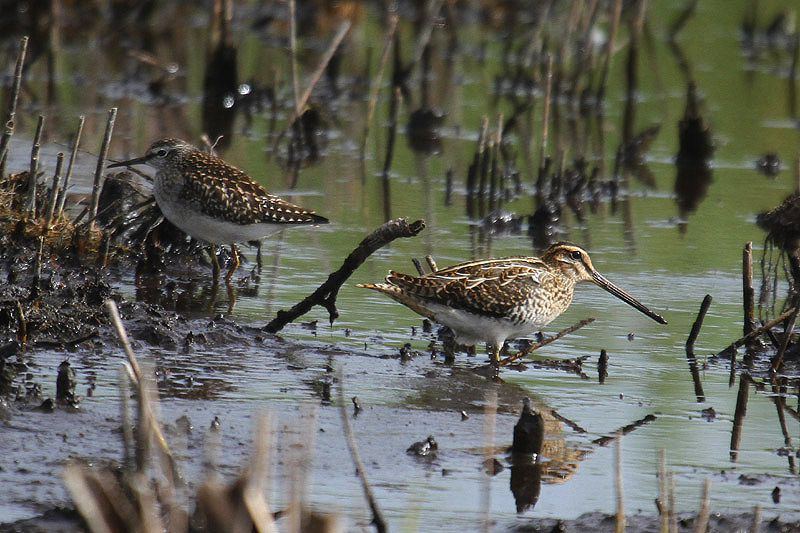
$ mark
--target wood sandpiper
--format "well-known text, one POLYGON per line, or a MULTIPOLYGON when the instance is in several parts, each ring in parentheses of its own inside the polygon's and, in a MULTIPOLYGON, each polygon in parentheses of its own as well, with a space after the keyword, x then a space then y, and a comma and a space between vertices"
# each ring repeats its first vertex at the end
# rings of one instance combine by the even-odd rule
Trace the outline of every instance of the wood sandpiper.
POLYGON ((646 307, 632 296, 609 281, 595 270, 586 251, 570 243, 558 242, 546 249, 541 258, 519 256, 466 262, 432 272, 419 277, 390 271, 384 283, 357 285, 362 287, 380 291, 418 313, 450 328, 459 344, 473 345, 482 340, 490 346, 493 365, 499 363, 499 353, 507 340, 532 334, 553 320, 566 310, 571 302, 575 285, 582 281, 590 281, 622 300, 661 324, 667 324, 666 320, 646 307))
POLYGON ((326 224, 329 220, 271 194, 247 174, 216 156, 201 150, 182 140, 167 138, 153 143, 142 157, 112 164, 108 168, 146 164, 156 169, 154 184, 155 198, 164 216, 177 227, 196 239, 212 244, 210 254, 214 268, 214 281, 219 277, 219 266, 213 248, 213 244, 231 244, 232 260, 225 278, 229 282, 240 263, 235 243, 260 239, 288 226, 326 224))

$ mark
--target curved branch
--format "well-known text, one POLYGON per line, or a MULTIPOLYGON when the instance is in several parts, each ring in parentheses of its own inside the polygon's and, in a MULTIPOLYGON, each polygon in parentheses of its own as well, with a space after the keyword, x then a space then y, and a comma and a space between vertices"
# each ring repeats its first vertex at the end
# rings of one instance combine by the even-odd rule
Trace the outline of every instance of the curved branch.
POLYGON ((342 266, 335 272, 331 273, 326 281, 311 294, 295 305, 289 311, 279 310, 274 319, 264 326, 263 330, 272 333, 276 333, 289 323, 308 312, 315 304, 327 308, 331 324, 339 316, 335 304, 339 289, 352 274, 372 253, 396 239, 413 237, 420 233, 425 227, 425 220, 417 220, 409 224, 406 218, 399 218, 387 221, 362 240, 360 244, 345 259, 342 266))

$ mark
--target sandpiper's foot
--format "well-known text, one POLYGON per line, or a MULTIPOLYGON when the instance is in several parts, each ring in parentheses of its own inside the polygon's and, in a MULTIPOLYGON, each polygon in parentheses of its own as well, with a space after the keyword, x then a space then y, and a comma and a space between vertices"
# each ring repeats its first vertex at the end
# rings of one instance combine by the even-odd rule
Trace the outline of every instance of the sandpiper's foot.
POLYGON ((224 280, 228 283, 232 280, 233 275, 240 265, 240 261, 238 252, 237 248, 235 244, 231 244, 231 248, 232 256, 229 268, 224 280))
POLYGON ((214 245, 211 245, 207 250, 209 256, 212 264, 212 276, 215 284, 218 282, 220 272, 220 268, 214 245))
POLYGON ((492 367, 497 368, 499 367, 500 361, 499 356, 500 350, 497 346, 492 346, 491 351, 491 363, 492 367))

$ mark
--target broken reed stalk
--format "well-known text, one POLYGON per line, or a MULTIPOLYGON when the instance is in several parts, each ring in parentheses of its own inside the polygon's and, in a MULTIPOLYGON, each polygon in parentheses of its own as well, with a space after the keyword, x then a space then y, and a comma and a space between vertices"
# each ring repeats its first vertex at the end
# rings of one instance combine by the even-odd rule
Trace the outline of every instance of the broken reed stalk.
POLYGON ((63 212, 68 188, 72 173, 74 163, 75 163, 85 121, 85 118, 82 114, 79 118, 79 124, 73 142, 69 161, 61 189, 58 199, 58 203, 55 215, 56 219, 60 218, 63 212))
POLYGON ((425 12, 424 19, 425 24, 420 31, 411 60, 407 68, 406 72, 410 72, 421 59, 432 35, 433 30, 439 20, 437 16, 445 0, 435 0, 426 4, 431 8, 425 12))
POLYGON ((494 136, 487 133, 487 137, 485 140, 485 144, 481 159, 479 170, 478 199, 478 217, 483 218, 486 213, 487 184, 489 180, 489 174, 495 150, 494 136))
POLYGON ((437 272, 438 268, 436 263, 432 256, 433 255, 428 254, 424 257, 429 267, 433 273, 437 272))
POLYGON ((302 114, 302 110, 305 106, 310 96, 313 89, 321 77, 342 41, 347 34, 351 26, 350 21, 346 20, 340 24, 332 41, 328 47, 317 68, 312 75, 308 85, 297 103, 296 114, 292 122, 302 114))
POLYGON ((93 220, 96 216, 97 212, 101 183, 112 134, 117 113, 117 108, 114 107, 109 110, 104 137, 101 146, 100 153, 98 157, 94 179, 89 214, 89 218, 93 220))
POLYGON ((675 41, 677 34, 686 24, 690 20, 694 14, 699 0, 689 0, 688 4, 684 8, 673 23, 670 25, 667 36, 669 41, 675 41))
POLYGON ((657 500, 657 504, 660 520, 660 533, 669 533, 668 510, 668 497, 667 490, 666 467, 666 449, 660 448, 658 455, 658 481, 659 499, 657 500))
POLYGON ((315 305, 319 305, 328 310, 331 325, 338 316, 338 312, 336 308, 336 298, 341 287, 359 266, 374 252, 397 238, 407 238, 414 237, 425 228, 425 220, 417 220, 409 224, 406 218, 398 218, 384 223, 362 240, 359 244, 347 257, 340 268, 335 272, 329 275, 327 280, 311 294, 295 305, 289 311, 279 310, 274 319, 264 326, 264 330, 270 333, 275 333, 279 331, 286 325, 306 313, 315 305))
POLYGON ((761 507, 758 503, 754 507, 752 524, 750 529, 750 533, 760 533, 761 515, 761 507))
POLYGON ((19 50, 15 66, 14 76, 2 138, 0 136, 0 179, 4 176, 10 139, 13 135, 15 127, 15 118, 23 71, 23 66, 26 54, 29 37, 25 35, 20 42, 19 50))
POLYGON ((498 362, 499 366, 503 366, 513 362, 520 358, 529 354, 539 348, 557 340, 566 335, 573 332, 582 327, 596 320, 593 316, 580 321, 572 326, 558 332, 558 333, 532 345, 526 349, 505 358, 498 362))
POLYGON ((678 517, 676 510, 675 481, 675 474, 671 471, 668 475, 669 505, 668 517, 669 515, 669 531, 672 533, 677 533, 679 532, 677 523, 678 517))
POLYGON ((296 29, 296 5, 295 0, 289 0, 288 8, 289 10, 289 29, 290 51, 291 75, 291 79, 293 90, 293 98, 295 110, 295 116, 299 116, 301 109, 299 103, 299 84, 297 64, 297 52, 296 29))
POLYGON ((467 195, 466 202, 467 216, 472 219, 475 219, 475 200, 476 184, 478 181, 485 147, 488 128, 488 117, 484 115, 482 119, 481 127, 472 161, 469 166, 466 182, 467 195))
POLYGON ((34 272, 32 277, 30 295, 29 297, 32 302, 36 302, 39 298, 41 291, 41 276, 42 258, 44 246, 44 236, 38 236, 39 246, 34 265, 34 272))
POLYGON ((364 160, 368 135, 374 113, 381 84, 391 48, 399 18, 396 13, 392 13, 389 18, 389 26, 386 33, 378 66, 378 70, 370 88, 367 111, 364 127, 364 133, 362 142, 361 157, 364 160))
POLYGON ((612 433, 593 439, 591 443, 600 446, 606 446, 621 435, 626 435, 631 432, 648 423, 655 421, 658 418, 653 414, 649 414, 644 417, 636 420, 619 428, 612 433))
MULTIPOLYGON (((110 318, 117 334, 123 346, 127 361, 132 371, 135 383, 141 390, 143 378, 141 368, 132 349, 126 330, 122 321, 115 301, 107 298, 105 305, 110 318)), ((149 411, 148 418, 153 434, 157 441, 160 448, 168 460, 175 479, 179 479, 177 471, 177 467, 166 440, 156 419, 152 412, 152 405, 144 398, 140 398, 141 404, 141 409, 149 411)))
POLYGON ((491 484, 494 456, 493 450, 495 441, 496 423, 496 417, 498 405, 497 398, 497 388, 493 386, 485 391, 485 398, 483 428, 484 439, 483 454, 483 464, 486 471, 482 479, 481 487, 482 497, 482 531, 488 533, 491 527, 491 484))
POLYGON ((53 177, 47 214, 46 223, 43 229, 44 232, 48 232, 52 224, 59 192, 60 182, 64 158, 64 153, 60 151, 57 155, 56 168, 53 177))
POLYGON ((603 52, 603 63, 601 69, 601 76, 599 86, 597 90, 597 101, 602 102, 604 96, 613 55, 613 50, 619 26, 622 4, 622 0, 614 0, 612 7, 612 21, 608 39, 603 52))
POLYGON ((709 515, 710 487, 711 483, 709 479, 705 479, 703 483, 701 503, 701 506, 696 519, 695 529, 695 533, 707 533, 708 527, 709 515))
POLYGON ((746 372, 742 372, 739 377, 740 382, 734 416, 734 421, 732 429, 730 447, 730 458, 733 463, 737 460, 744 417, 745 417, 749 393, 749 385, 751 380, 750 375, 746 372))
POLYGON ((597 369, 598 375, 598 380, 600 384, 604 384, 605 380, 608 375, 608 355, 606 349, 601 349, 600 355, 598 361, 597 369))
POLYGON ((253 454, 243 492, 243 501, 253 521, 254 527, 261 533, 277 533, 278 530, 274 522, 274 514, 270 512, 268 504, 264 497, 265 490, 270 472, 270 460, 272 428, 272 418, 266 414, 262 414, 257 418, 256 431, 253 454))
MULTIPOLYGON (((339 27, 336 34, 321 60, 319 65, 310 78, 309 84, 302 95, 298 95, 299 90, 296 69, 297 69, 294 49, 296 43, 292 45, 292 63, 293 83, 295 94, 295 109, 282 132, 277 137, 273 146, 273 152, 277 154, 277 148, 279 143, 283 139, 303 113, 303 110, 314 88, 327 67, 335 52, 350 29, 351 23, 345 20, 339 27)), ((294 0, 290 1, 290 8, 293 12, 294 6, 294 0)), ((299 166, 294 170, 299 172, 299 166)), ((290 18, 294 22, 294 15, 290 18)), ((292 37, 295 33, 292 29, 292 37)))
POLYGON ((777 373, 781 370, 783 362, 783 358, 796 322, 798 311, 800 311, 800 305, 795 297, 795 305, 793 311, 788 320, 785 328, 784 335, 781 341, 780 347, 771 362, 771 370, 773 375, 777 373))
POLYGON ((781 315, 733 342, 731 345, 717 353, 715 357, 721 357, 727 354, 734 354, 736 349, 783 321, 790 317, 794 313, 796 312, 796 309, 792 308, 781 314, 781 315))
POLYGON ((490 164, 491 170, 489 182, 489 211, 492 212, 496 209, 502 208, 503 184, 502 179, 502 170, 499 169, 498 161, 501 154, 501 147, 503 131, 503 114, 498 112, 497 120, 497 124, 494 137, 494 149, 492 153, 492 158, 490 164))
POLYGON ((24 311, 20 302, 17 298, 14 301, 16 313, 16 318, 18 323, 17 336, 17 340, 20 345, 24 345, 27 341, 27 322, 24 311))
POLYGON ((120 399, 121 431, 123 444, 124 458, 124 467, 131 468, 133 464, 133 454, 134 444, 133 429, 130 417, 129 405, 130 393, 129 381, 125 366, 124 364, 119 367, 118 378, 120 399))
POLYGON ((391 218, 391 189, 390 185, 389 172, 392 162, 398 122, 399 110, 403 100, 402 95, 401 87, 394 87, 393 95, 390 101, 390 122, 387 127, 388 131, 386 151, 384 163, 382 171, 382 184, 383 206, 384 216, 387 221, 391 218))
POLYGON ((624 490, 622 470, 622 432, 617 435, 614 452, 614 467, 615 489, 616 510, 615 517, 615 533, 624 533, 625 529, 624 494, 624 490))
POLYGON ((694 351, 694 344, 699 333, 705 316, 712 301, 712 296, 707 294, 704 298, 702 302, 696 319, 693 325, 686 343, 685 347, 691 375, 693 380, 696 397, 698 402, 703 402, 705 398, 694 351))
POLYGON ((39 155, 41 144, 41 137, 45 118, 43 115, 39 115, 33 141, 31 153, 30 167, 26 192, 25 208, 28 215, 32 218, 36 218, 36 197, 37 179, 39 164, 39 155))
POLYGON ((747 335, 755 328, 754 309, 754 296, 753 281, 752 258, 752 242, 747 242, 743 250, 743 296, 744 314, 743 335, 747 335))
POLYGON ((421 262, 416 258, 412 258, 411 260, 420 276, 424 276, 426 273, 423 267, 421 262))
POLYGON ((343 370, 339 366, 338 373, 338 379, 339 383, 338 392, 340 413, 344 431, 350 453, 362 486, 362 489, 372 514, 372 524, 375 526, 378 533, 384 533, 388 530, 366 476, 364 466, 360 458, 358 449, 352 429, 350 425, 347 413, 344 392, 343 370))
POLYGON ((546 170, 546 156, 551 94, 553 71, 553 62, 551 54, 547 54, 546 59, 545 94, 544 94, 542 118, 542 127, 540 145, 538 174, 536 186, 537 195, 543 196, 543 189, 546 170))

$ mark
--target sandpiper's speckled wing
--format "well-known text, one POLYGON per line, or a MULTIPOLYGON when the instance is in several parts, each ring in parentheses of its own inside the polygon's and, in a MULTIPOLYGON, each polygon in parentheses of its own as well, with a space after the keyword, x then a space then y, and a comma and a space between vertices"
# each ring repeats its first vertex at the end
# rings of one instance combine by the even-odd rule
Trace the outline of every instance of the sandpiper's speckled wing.
POLYGON ((242 225, 261 223, 291 224, 323 224, 329 222, 326 218, 315 214, 311 211, 290 203, 270 193, 245 173, 213 155, 199 151, 193 151, 180 161, 180 170, 187 179, 181 193, 182 197, 198 206, 203 213, 211 217, 242 225))
POLYGON ((400 289, 407 295, 435 301, 444 305, 490 316, 505 317, 513 314, 513 310, 523 307, 529 302, 538 286, 551 275, 550 268, 538 258, 521 256, 465 262, 418 277, 391 271, 385 280, 400 289))

